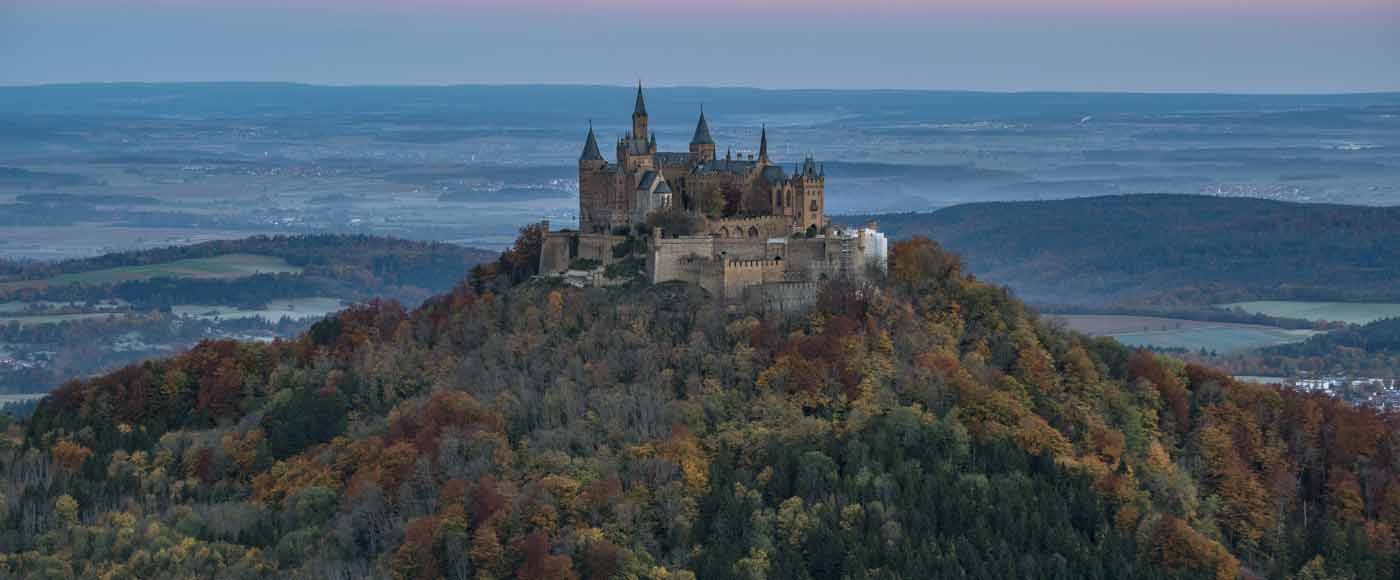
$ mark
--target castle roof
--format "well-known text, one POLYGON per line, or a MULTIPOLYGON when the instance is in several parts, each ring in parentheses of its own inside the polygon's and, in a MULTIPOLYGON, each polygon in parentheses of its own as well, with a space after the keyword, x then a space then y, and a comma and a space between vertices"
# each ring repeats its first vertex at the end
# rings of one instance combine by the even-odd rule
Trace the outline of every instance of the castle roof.
POLYGON ((764 167, 761 174, 764 180, 773 183, 783 181, 787 179, 787 175, 783 167, 776 165, 769 165, 764 167))
POLYGON ((769 161, 768 154, 768 142, 766 130, 766 124, 762 130, 759 156, 759 160, 765 162, 769 161))
POLYGON ((667 182, 662 174, 656 171, 649 170, 644 173, 639 181, 638 189, 654 193, 672 193, 667 182))
POLYGON ((646 116, 647 114, 641 84, 639 81, 634 108, 634 116, 646 116))
POLYGON ((703 110, 702 109, 694 135, 691 141, 691 145, 714 145, 715 142, 711 136, 703 110))
POLYGON ((604 160, 599 149, 593 129, 590 123, 585 146, 580 157, 580 161, 599 161, 604 160))
POLYGON ((688 166, 692 155, 688 152, 657 152, 654 156, 654 160, 657 165, 666 166, 688 166))
POLYGON ((756 165, 755 161, 746 160, 728 159, 723 158, 707 161, 697 166, 694 171, 701 174, 716 173, 729 173, 743 175, 752 171, 756 165))

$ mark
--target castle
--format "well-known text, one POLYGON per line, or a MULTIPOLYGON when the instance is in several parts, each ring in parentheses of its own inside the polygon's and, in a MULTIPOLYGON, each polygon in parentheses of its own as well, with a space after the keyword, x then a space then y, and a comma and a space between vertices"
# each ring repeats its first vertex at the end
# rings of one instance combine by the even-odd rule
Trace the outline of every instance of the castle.
POLYGON ((687 152, 659 152, 655 134, 650 132, 644 93, 638 85, 630 130, 616 141, 616 163, 609 163, 603 156, 591 123, 579 161, 579 231, 547 232, 540 264, 542 274, 560 274, 583 264, 598 270, 588 279, 593 283, 607 283, 601 269, 620 260, 635 259, 634 232, 645 233, 645 277, 652 283, 679 280, 695 283, 724 300, 756 299, 781 308, 799 308, 815 296, 815 284, 838 276, 861 277, 869 266, 883 267, 886 238, 872 227, 852 229, 833 226, 825 216, 825 171, 809 156, 789 171, 770 160, 766 127, 762 130, 758 154, 737 158, 729 151, 721 159, 702 109, 687 152), (668 232, 662 224, 681 230, 668 232))

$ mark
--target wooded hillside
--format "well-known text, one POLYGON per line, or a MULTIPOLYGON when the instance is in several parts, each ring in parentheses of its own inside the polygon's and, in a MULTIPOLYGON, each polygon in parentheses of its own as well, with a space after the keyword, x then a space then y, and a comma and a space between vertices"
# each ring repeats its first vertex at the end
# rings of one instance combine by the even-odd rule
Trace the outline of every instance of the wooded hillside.
POLYGON ((284 577, 493 578, 1075 578, 1394 577, 1400 516, 1400 441, 1393 418, 1326 399, 1238 383, 1218 372, 1052 329, 1001 288, 965 277, 959 260, 924 238, 895 245, 888 280, 870 287, 831 282, 814 310, 801 316, 729 312, 689 285, 580 290, 501 274, 464 284, 410 312, 388 301, 356 307, 318 324, 297 340, 268 344, 206 343, 177 358, 150 362, 63 387, 5 439, 0 574, 33 578, 284 577))

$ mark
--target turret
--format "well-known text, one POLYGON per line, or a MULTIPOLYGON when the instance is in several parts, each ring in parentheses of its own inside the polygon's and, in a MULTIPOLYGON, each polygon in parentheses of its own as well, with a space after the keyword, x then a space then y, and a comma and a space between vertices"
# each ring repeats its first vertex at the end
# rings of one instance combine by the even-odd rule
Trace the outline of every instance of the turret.
POLYGON ((584 148, 579 159, 579 165, 581 170, 587 169, 594 170, 600 169, 606 165, 606 161, 601 154, 592 125, 590 124, 584 148))
POLYGON ((689 146, 692 162, 699 163, 713 161, 716 155, 716 145, 710 133, 702 106, 696 129, 689 146))
POLYGON ((642 88, 639 80, 633 114, 632 117, 633 129, 632 134, 635 139, 645 139, 649 135, 648 124, 648 115, 646 110, 642 88))

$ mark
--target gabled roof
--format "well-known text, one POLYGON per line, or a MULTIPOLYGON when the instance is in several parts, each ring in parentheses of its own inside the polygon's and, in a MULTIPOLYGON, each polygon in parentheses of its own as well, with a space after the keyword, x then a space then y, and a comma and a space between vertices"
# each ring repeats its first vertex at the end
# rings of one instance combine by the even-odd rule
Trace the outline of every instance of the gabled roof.
POLYGON ((580 157, 580 161, 599 161, 604 160, 599 149, 593 129, 590 123, 585 146, 580 157))
POLYGON ((714 145, 715 143, 710 133, 704 113, 702 109, 694 135, 691 141, 691 145, 714 145))
POLYGON ((664 177, 660 172, 649 170, 644 173, 639 181, 638 189, 652 193, 671 193, 672 191, 664 177))

